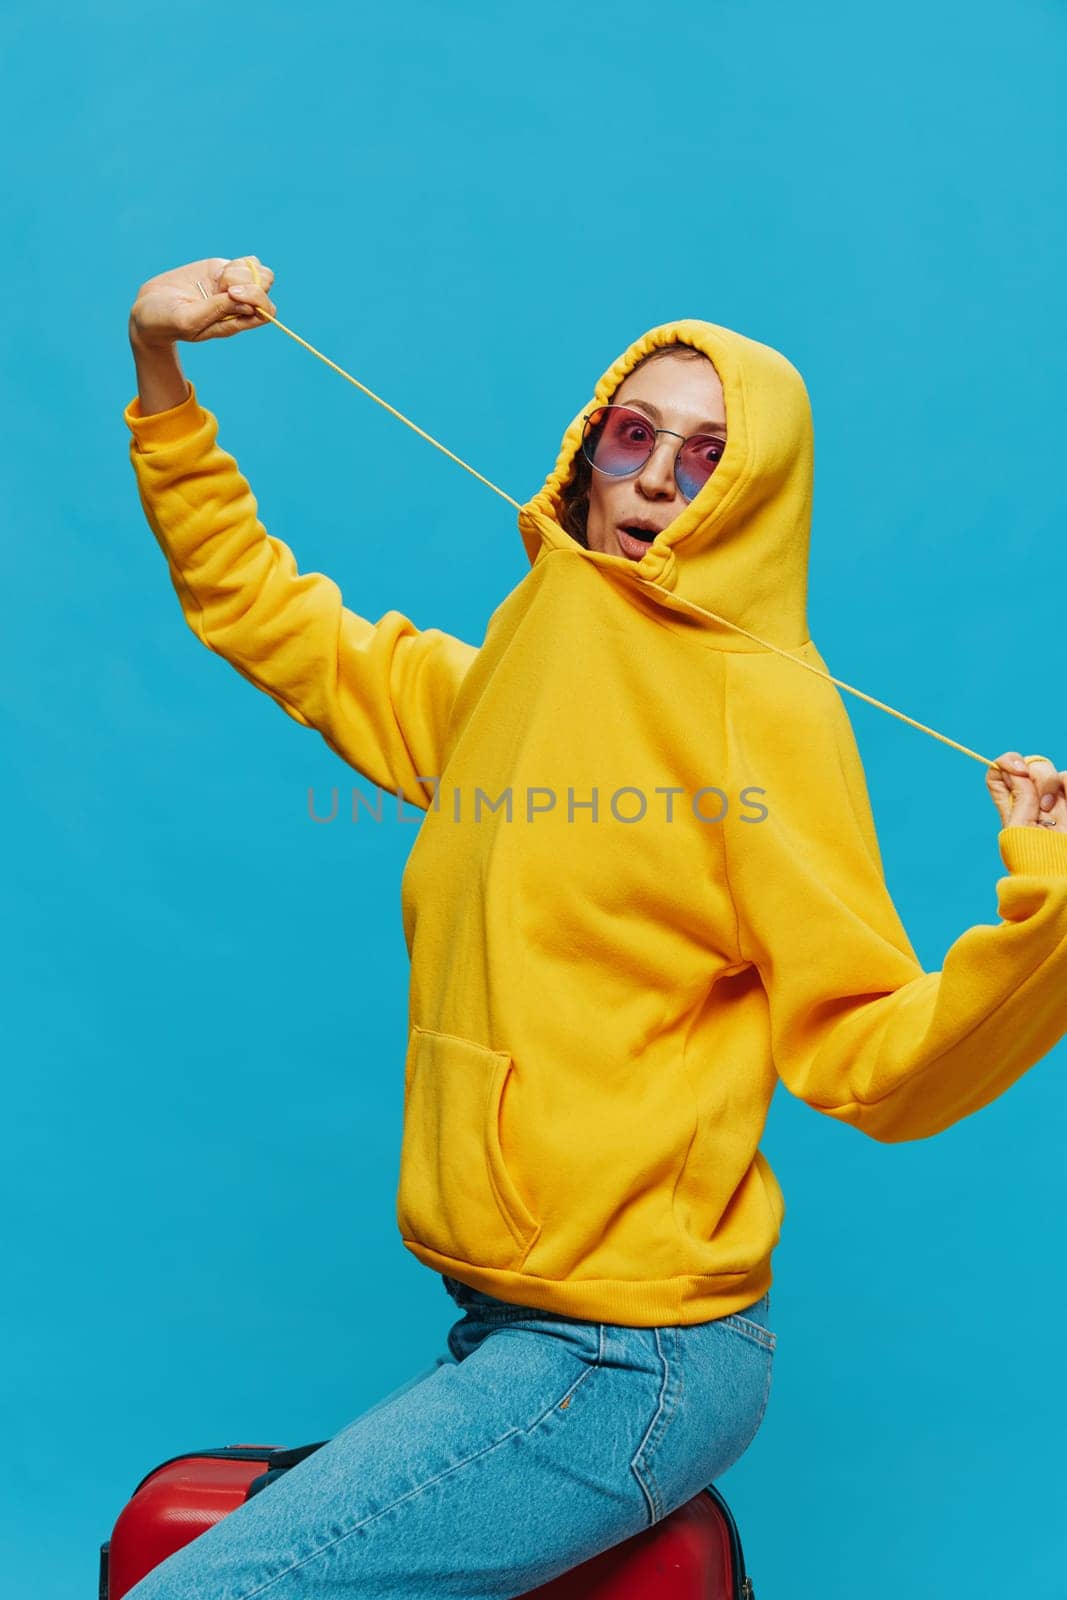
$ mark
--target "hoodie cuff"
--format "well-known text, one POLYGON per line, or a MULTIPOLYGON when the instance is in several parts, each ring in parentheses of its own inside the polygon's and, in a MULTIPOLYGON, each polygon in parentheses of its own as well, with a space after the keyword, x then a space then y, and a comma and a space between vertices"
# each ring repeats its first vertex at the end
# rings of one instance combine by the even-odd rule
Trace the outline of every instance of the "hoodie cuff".
POLYGON ((178 441, 191 435, 202 426, 206 415, 199 403, 191 380, 185 379, 189 385, 189 392, 185 400, 172 408, 146 415, 141 414, 140 395, 135 396, 125 409, 123 415, 139 450, 146 451, 178 441))
POLYGON ((1010 872, 1067 877, 1067 829, 1053 829, 1028 825, 1008 825, 999 832, 998 841, 1002 860, 1010 872))

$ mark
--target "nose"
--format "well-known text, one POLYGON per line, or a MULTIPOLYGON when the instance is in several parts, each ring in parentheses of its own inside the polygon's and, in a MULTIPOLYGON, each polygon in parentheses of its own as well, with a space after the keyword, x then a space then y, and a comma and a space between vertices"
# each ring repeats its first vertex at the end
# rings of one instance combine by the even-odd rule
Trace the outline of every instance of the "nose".
POLYGON ((639 474, 637 481, 643 493, 650 499, 672 499, 677 489, 674 471, 674 460, 678 444, 670 434, 660 434, 657 438, 655 448, 639 474))

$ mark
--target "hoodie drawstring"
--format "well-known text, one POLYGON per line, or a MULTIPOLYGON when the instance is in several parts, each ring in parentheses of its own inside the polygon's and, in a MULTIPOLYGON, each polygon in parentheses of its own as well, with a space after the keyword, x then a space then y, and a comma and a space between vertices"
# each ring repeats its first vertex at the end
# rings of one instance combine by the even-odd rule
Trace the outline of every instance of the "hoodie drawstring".
MULTIPOLYGON (((834 676, 761 638, 728 619, 676 596, 680 602, 693 611, 744 634, 762 647, 773 651, 932 737, 970 757, 987 768, 1000 765, 981 754, 846 683, 834 676)), ((256 313, 270 321, 371 398, 462 467, 520 512, 524 509, 520 503, 327 357, 261 307, 256 306, 256 313)), ((257 287, 262 287, 257 263, 245 257, 257 287)))

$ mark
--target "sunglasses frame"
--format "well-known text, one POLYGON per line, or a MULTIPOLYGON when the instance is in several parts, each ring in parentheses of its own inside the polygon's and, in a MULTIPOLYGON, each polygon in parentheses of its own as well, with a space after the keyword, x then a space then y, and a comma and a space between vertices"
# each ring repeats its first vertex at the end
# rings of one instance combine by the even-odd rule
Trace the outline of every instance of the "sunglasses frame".
MULTIPOLYGON (((626 477, 643 469, 654 453, 656 447, 654 442, 643 462, 625 472, 613 473, 598 465, 589 455, 585 447, 589 435, 591 418, 600 414, 612 410, 631 413, 640 418, 651 430, 655 441, 662 432, 682 440, 674 457, 673 468, 676 486, 688 504, 697 496, 686 494, 678 477, 678 464, 684 447, 694 440, 709 439, 721 444, 724 451, 727 441, 713 434, 699 433, 689 436, 682 436, 674 430, 654 427, 652 420, 634 406, 608 402, 583 415, 582 454, 593 470, 614 478, 626 477)), ((716 463, 700 488, 704 487, 720 463, 716 463)))

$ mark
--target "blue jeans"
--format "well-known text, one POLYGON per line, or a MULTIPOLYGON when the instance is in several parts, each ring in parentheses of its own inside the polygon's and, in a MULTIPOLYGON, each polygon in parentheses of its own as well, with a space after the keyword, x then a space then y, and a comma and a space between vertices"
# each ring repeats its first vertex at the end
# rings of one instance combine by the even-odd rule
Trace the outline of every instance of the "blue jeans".
POLYGON ((769 1293, 745 1311, 703 1323, 646 1328, 585 1321, 496 1299, 445 1277, 443 1284, 462 1312, 432 1365, 342 1428, 330 1441, 154 1568, 128 1592, 130 1600, 350 1600, 467 1600, 516 1597, 659 1521, 721 1475, 744 1453, 760 1426, 768 1401, 776 1336, 768 1327, 769 1293))

